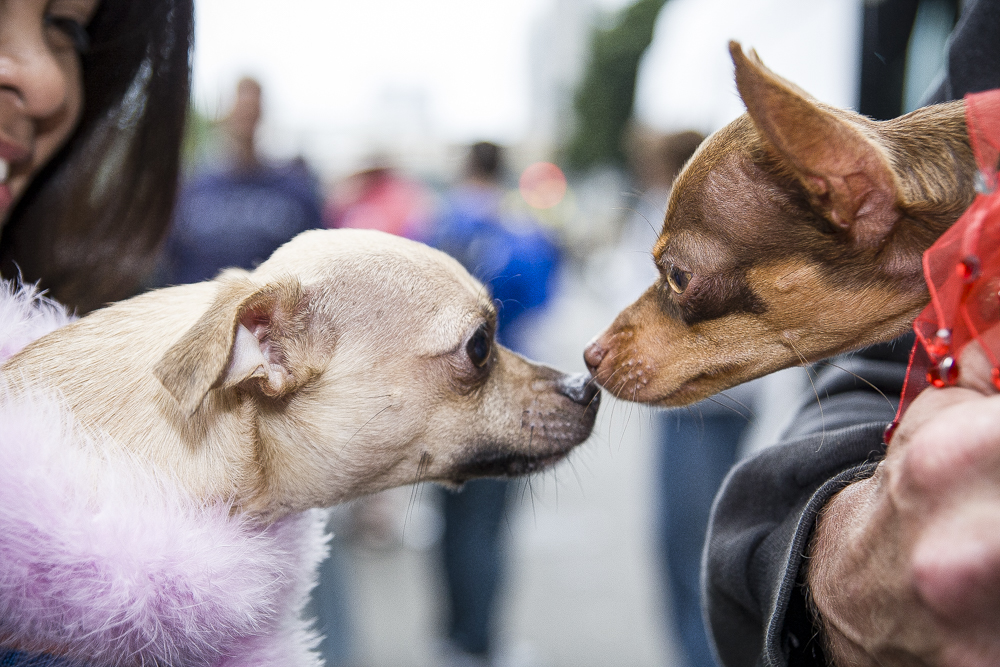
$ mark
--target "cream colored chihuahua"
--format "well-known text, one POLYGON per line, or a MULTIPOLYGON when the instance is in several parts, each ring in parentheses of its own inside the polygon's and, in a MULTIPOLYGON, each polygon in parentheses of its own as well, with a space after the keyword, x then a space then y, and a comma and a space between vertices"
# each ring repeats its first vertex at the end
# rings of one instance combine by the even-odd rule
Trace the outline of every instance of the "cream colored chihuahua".
POLYGON ((526 360, 493 342, 497 315, 486 289, 449 256, 417 243, 376 232, 319 230, 300 234, 254 271, 228 270, 212 281, 157 290, 100 310, 29 345, 1 368, 13 388, 56 389, 82 424, 176 478, 195 498, 230 498, 236 509, 267 522, 310 507, 323 507, 383 489, 420 481, 459 483, 472 477, 521 475, 558 461, 590 434, 599 402, 598 390, 585 375, 568 376, 526 360))
MULTIPOLYGON (((493 343, 497 313, 487 293, 457 262, 437 250, 379 232, 322 230, 301 234, 254 271, 229 270, 212 281, 155 291, 106 308, 31 342, 0 367, 0 654, 61 656, 77 664, 135 667, 176 664, 203 667, 320 667, 316 634, 304 610, 326 543, 321 508, 385 488, 426 480, 457 484, 474 477, 529 474, 563 458, 592 432, 599 393, 587 375, 568 376, 528 361, 493 343)), ((55 309, 28 292, 0 285, 0 355, 12 320, 30 323, 55 309)))

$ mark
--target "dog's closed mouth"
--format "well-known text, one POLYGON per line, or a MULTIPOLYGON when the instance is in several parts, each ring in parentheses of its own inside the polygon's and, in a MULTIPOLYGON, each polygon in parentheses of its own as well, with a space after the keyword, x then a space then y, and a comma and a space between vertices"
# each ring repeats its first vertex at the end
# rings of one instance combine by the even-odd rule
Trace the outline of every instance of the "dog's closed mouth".
POLYGON ((668 407, 686 405, 705 397, 704 386, 718 371, 698 373, 674 386, 663 389, 655 393, 643 383, 637 383, 627 378, 604 388, 619 399, 629 401, 637 401, 650 404, 668 407))
POLYGON ((537 400, 521 413, 521 442, 519 446, 483 440, 474 446, 452 466, 448 475, 450 481, 460 484, 473 478, 484 477, 514 477, 533 473, 551 466, 565 458, 573 448, 587 439, 592 431, 601 400, 600 390, 590 375, 584 373, 559 377, 539 383, 534 389, 543 392, 555 387, 560 399, 555 407, 537 400))
POLYGON ((572 446, 564 449, 539 453, 513 453, 501 451, 484 452, 460 463, 455 467, 452 480, 459 484, 473 478, 486 477, 514 477, 533 473, 555 464, 567 456, 572 446))
POLYGON ((705 391, 703 386, 707 380, 713 377, 714 373, 706 372, 697 375, 683 382, 675 388, 649 401, 654 404, 666 406, 683 405, 687 405, 701 399, 705 396, 705 391))

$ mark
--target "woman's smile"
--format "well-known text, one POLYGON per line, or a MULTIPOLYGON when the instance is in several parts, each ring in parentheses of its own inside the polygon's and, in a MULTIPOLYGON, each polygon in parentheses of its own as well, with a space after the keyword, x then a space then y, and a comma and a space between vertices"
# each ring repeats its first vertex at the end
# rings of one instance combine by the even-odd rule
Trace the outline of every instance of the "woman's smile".
POLYGON ((75 128, 82 109, 83 97, 79 48, 73 38, 78 26, 86 26, 96 9, 96 0, 0 0, 0 162, 0 226, 4 222, 32 178, 65 143, 75 128))

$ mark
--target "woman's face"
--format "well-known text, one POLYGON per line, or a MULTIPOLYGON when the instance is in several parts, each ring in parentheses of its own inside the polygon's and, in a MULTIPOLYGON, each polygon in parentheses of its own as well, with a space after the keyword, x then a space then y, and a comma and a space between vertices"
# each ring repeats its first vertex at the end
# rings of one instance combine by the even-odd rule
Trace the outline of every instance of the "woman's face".
POLYGON ((86 47, 86 28, 101 0, 0 0, 0 227, 5 222, 12 208, 23 194, 33 177, 61 147, 72 133, 81 114, 83 100, 80 54, 86 47))

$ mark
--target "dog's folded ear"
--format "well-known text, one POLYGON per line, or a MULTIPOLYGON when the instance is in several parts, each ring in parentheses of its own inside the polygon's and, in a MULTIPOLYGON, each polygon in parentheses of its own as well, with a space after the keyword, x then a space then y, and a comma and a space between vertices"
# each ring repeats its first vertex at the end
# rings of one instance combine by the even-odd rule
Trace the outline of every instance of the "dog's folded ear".
POLYGON ((747 57, 738 42, 730 42, 730 50, 736 69, 737 86, 755 127, 788 164, 830 222, 849 233, 854 242, 867 247, 879 247, 900 217, 897 201, 899 189, 887 155, 877 142, 865 135, 861 128, 823 107, 800 89, 767 69, 753 50, 747 57))
POLYGON ((177 402, 184 414, 189 416, 195 412, 211 389, 252 383, 261 393, 274 397, 286 394, 301 384, 302 372, 289 356, 289 342, 301 337, 306 326, 305 295, 301 285, 295 278, 285 278, 260 286, 248 278, 222 278, 218 294, 210 308, 164 355, 154 367, 154 374, 177 402))

